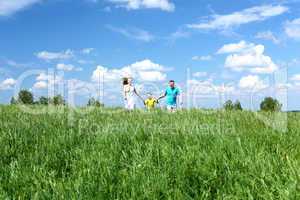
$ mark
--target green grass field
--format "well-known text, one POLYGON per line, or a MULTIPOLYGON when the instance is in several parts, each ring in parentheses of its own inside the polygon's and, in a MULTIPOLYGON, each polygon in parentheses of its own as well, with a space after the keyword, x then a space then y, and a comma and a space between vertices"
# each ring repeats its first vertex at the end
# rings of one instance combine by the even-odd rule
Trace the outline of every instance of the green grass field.
POLYGON ((95 110, 85 114, 75 113, 67 109, 62 113, 58 113, 59 108, 51 114, 44 114, 34 115, 22 112, 17 107, 3 106, 0 110, 0 199, 300 199, 300 114, 294 113, 288 113, 288 131, 284 133, 268 127, 251 112, 234 112, 212 111, 208 112, 197 110, 179 112, 175 114, 170 114, 160 111, 150 113, 139 111, 129 113, 119 110, 95 110))

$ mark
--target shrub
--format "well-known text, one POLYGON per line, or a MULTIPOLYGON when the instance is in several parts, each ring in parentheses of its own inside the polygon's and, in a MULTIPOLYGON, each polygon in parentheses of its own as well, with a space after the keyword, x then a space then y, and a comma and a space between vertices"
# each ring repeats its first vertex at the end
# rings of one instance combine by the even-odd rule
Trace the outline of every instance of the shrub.
POLYGON ((30 91, 26 90, 21 90, 18 95, 18 102, 25 104, 33 104, 34 102, 33 95, 30 91))
POLYGON ((39 98, 38 104, 44 105, 48 105, 50 101, 50 99, 46 97, 42 96, 39 98))
POLYGON ((242 108, 241 104, 238 100, 233 104, 234 103, 230 100, 228 100, 228 102, 227 100, 223 106, 223 108, 227 111, 238 110, 242 110, 242 108))
POLYGON ((281 111, 282 105, 283 104, 280 104, 278 100, 271 97, 267 97, 261 102, 260 107, 261 111, 266 111, 270 112, 281 111))
POLYGON ((57 95, 55 96, 50 100, 51 102, 51 104, 56 105, 65 105, 65 101, 61 95, 57 95))
POLYGON ((13 96, 10 101, 10 104, 13 105, 17 104, 17 101, 13 96))
POLYGON ((226 101, 223 107, 225 110, 230 111, 228 110, 233 110, 234 108, 233 102, 231 100, 227 100, 229 101, 226 101))
POLYGON ((243 110, 241 105, 240 101, 237 100, 234 105, 233 108, 234 106, 234 110, 238 110, 242 111, 243 110))
POLYGON ((104 107, 104 104, 100 103, 100 101, 96 100, 94 99, 96 98, 90 98, 88 101, 87 106, 103 107, 104 107))

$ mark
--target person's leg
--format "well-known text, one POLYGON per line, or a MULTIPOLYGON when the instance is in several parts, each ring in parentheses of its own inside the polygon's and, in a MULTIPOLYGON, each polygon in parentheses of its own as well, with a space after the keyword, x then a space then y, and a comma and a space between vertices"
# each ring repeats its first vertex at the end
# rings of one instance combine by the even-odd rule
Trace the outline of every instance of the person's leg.
POLYGON ((173 112, 173 106, 171 105, 167 105, 167 111, 169 112, 173 112))
POLYGON ((173 106, 172 107, 172 111, 173 113, 177 111, 177 106, 175 105, 173 106))
POLYGON ((167 105, 167 110, 172 113, 176 112, 177 108, 176 110, 177 106, 175 105, 167 105))
POLYGON ((135 101, 133 100, 128 100, 128 104, 126 105, 128 105, 127 109, 130 110, 134 110, 135 108, 135 101))

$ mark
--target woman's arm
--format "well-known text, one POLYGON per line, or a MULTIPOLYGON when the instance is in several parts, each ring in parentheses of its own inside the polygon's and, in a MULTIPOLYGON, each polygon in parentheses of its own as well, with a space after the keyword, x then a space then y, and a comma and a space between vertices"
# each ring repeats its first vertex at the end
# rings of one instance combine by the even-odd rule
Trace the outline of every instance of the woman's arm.
POLYGON ((134 92, 144 103, 144 100, 138 93, 134 87, 134 92))

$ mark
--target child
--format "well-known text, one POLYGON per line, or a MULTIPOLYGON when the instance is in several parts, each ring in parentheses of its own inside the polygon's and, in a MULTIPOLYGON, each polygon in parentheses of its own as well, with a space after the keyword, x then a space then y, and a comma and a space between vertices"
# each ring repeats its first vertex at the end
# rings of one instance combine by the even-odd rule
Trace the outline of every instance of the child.
POLYGON ((144 102, 145 105, 148 110, 153 110, 158 102, 152 95, 150 92, 148 95, 148 97, 144 102))

